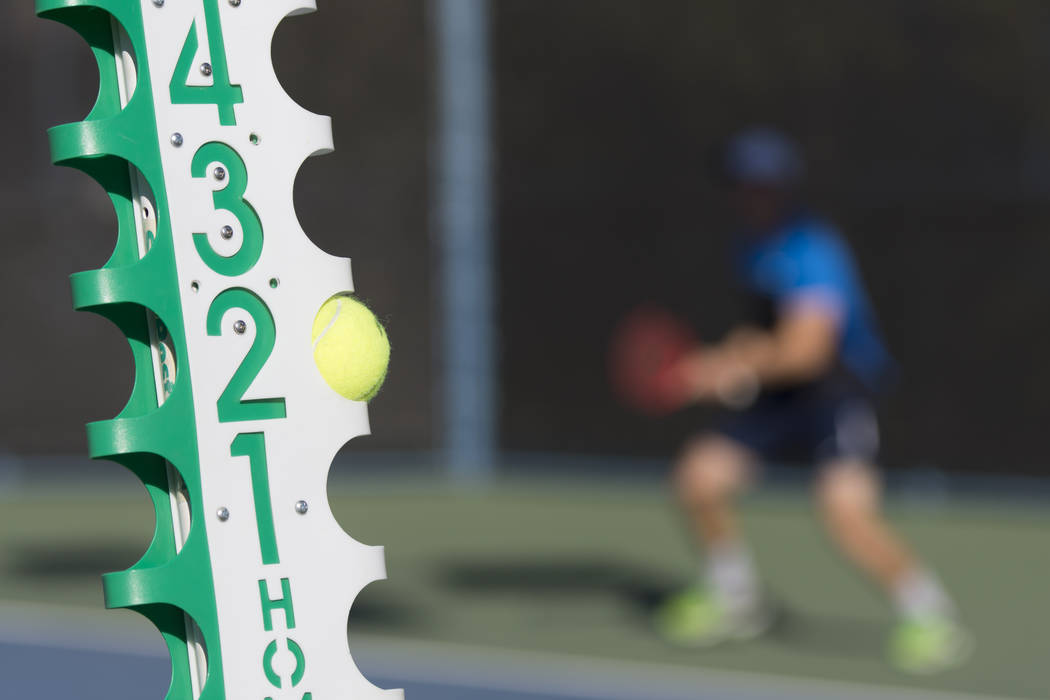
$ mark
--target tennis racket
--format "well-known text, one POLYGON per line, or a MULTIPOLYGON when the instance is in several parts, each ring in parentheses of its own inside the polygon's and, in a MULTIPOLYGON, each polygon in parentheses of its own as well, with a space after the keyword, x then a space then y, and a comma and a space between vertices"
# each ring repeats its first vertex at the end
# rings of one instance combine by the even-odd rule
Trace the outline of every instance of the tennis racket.
POLYGON ((625 404, 645 414, 656 416, 666 415, 684 407, 689 401, 689 393, 677 370, 679 361, 688 353, 696 351, 701 345, 690 326, 668 311, 654 307, 641 307, 629 313, 621 322, 613 334, 610 350, 609 365, 611 384, 616 394, 625 404))

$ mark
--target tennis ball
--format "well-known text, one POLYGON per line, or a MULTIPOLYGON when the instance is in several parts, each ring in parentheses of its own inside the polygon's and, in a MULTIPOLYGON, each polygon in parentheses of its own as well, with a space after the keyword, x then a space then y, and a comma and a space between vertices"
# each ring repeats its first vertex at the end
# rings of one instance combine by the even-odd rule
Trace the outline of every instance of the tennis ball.
POLYGON ((333 297, 323 304, 316 317, 312 329, 314 360, 321 374, 331 388, 346 398, 356 401, 369 401, 377 395, 385 380, 390 358, 390 346, 386 331, 369 308, 351 295, 342 294, 333 297))

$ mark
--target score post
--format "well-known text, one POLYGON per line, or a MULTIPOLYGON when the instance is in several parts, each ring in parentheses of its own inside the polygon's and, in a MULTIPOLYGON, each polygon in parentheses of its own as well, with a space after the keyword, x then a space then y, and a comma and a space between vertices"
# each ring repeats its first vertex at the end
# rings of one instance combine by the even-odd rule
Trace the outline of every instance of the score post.
POLYGON ((100 67, 100 97, 86 120, 50 130, 53 161, 85 171, 105 188, 116 209, 119 226, 114 254, 103 268, 73 275, 74 306, 109 318, 126 334, 133 351, 136 381, 128 404, 115 419, 88 425, 90 456, 120 462, 143 480, 156 510, 158 526, 148 551, 132 569, 103 577, 107 607, 135 609, 157 625, 172 655, 173 677, 167 700, 298 700, 402 698, 403 692, 377 690, 358 672, 348 649, 346 620, 355 597, 368 583, 385 578, 383 550, 356 542, 339 527, 330 510, 325 486, 333 457, 345 442, 369 431, 367 404, 346 400, 327 385, 314 364, 311 333, 315 312, 333 295, 353 291, 349 260, 326 255, 307 238, 295 215, 292 198, 295 177, 304 159, 333 149, 330 120, 297 106, 279 86, 269 55, 275 27, 288 16, 316 10, 313 0, 37 0, 38 14, 71 26, 87 40, 100 67))

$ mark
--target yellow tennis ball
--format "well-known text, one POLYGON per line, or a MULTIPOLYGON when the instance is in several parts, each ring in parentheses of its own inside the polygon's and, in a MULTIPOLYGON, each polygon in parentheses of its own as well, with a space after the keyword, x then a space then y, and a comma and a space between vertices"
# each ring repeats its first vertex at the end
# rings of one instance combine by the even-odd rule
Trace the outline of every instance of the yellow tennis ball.
POLYGON ((390 346, 386 331, 370 309, 351 295, 342 294, 330 298, 320 309, 315 319, 312 330, 314 359, 321 374, 331 388, 346 398, 357 401, 369 401, 377 395, 385 380, 390 358, 390 346))

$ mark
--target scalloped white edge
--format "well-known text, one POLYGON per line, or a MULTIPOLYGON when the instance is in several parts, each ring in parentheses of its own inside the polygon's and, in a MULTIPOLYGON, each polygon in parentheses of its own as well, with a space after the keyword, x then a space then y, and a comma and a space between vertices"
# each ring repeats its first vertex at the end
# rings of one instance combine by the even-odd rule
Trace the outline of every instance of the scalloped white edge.
POLYGON ((335 454, 349 439, 369 432, 367 405, 346 400, 327 387, 312 359, 311 332, 315 311, 333 294, 353 290, 350 261, 326 254, 305 235, 294 211, 293 190, 297 173, 306 158, 333 150, 331 120, 296 105, 277 80, 270 57, 273 34, 284 18, 317 10, 311 0, 246 0, 238 7, 219 1, 231 81, 242 86, 246 103, 236 106, 238 126, 220 127, 215 106, 171 105, 168 86, 191 23, 197 19, 201 42, 198 64, 210 57, 201 2, 169 2, 159 9, 149 0, 142 0, 147 48, 172 225, 188 350, 180 365, 189 368, 193 386, 202 477, 202 507, 212 560, 226 698, 299 698, 308 691, 316 698, 403 699, 403 692, 378 690, 361 675, 348 650, 346 620, 355 598, 366 585, 386 577, 383 550, 356 542, 332 516, 327 495, 327 478, 335 454), (207 231, 216 250, 232 254, 240 245, 240 231, 227 243, 216 234, 224 224, 237 225, 227 213, 213 211, 211 196, 215 181, 191 179, 189 162, 202 144, 217 139, 239 151, 250 173, 246 196, 264 222, 264 250, 252 271, 235 279, 219 276, 202 263, 191 240, 194 232, 207 231), (236 424, 218 424, 216 402, 256 335, 250 317, 233 309, 222 322, 229 330, 236 319, 248 321, 248 333, 208 337, 204 326, 209 305, 218 293, 230 287, 248 288, 267 303, 274 317, 278 335, 272 356, 244 398, 286 397, 288 419, 236 424), (262 566, 247 458, 230 458, 230 444, 239 432, 265 433, 271 494, 281 565, 262 566), (272 594, 279 595, 281 578, 290 578, 297 628, 288 634, 280 629, 281 615, 274 633, 263 630, 257 581, 268 580, 272 594), (293 691, 286 679, 295 662, 284 649, 284 637, 293 637, 306 654, 306 676, 293 691), (280 649, 275 664, 285 681, 285 690, 273 689, 262 672, 263 650, 275 639, 280 649), (310 504, 307 515, 299 515, 293 507, 300 499, 310 504), (168 139, 176 131, 184 137, 182 148, 173 147, 168 139), (222 523, 213 514, 226 507, 231 517, 222 523), (249 143, 252 132, 261 137, 259 146, 249 143), (277 289, 270 288, 271 278, 280 279, 277 289))

